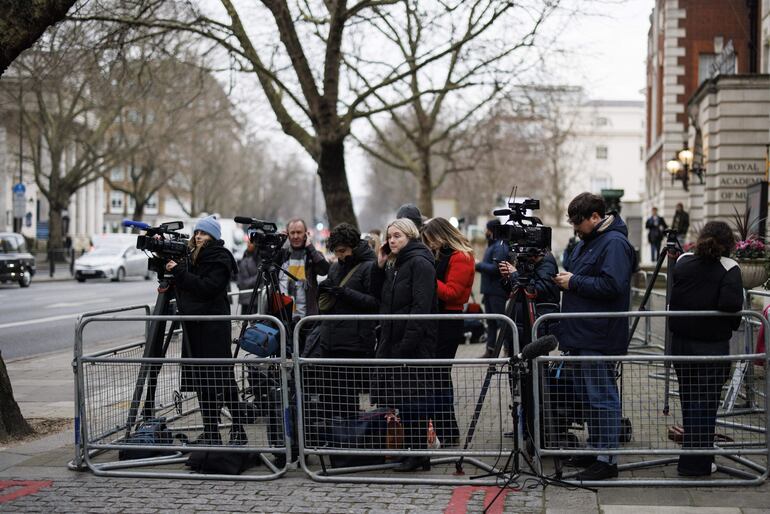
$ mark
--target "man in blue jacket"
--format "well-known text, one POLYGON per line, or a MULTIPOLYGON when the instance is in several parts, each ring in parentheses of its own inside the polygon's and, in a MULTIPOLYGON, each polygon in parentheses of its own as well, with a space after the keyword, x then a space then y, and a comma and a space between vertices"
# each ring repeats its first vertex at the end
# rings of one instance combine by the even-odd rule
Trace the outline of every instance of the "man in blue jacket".
MULTIPOLYGON (((485 233, 488 245, 482 261, 476 263, 475 270, 481 274, 481 292, 483 296, 483 302, 485 313, 490 314, 504 314, 508 292, 503 288, 498 263, 507 261, 509 252, 508 247, 504 241, 496 240, 493 235, 493 228, 502 224, 498 219, 493 219, 487 222, 485 233)), ((494 320, 487 320, 487 334, 486 349, 481 358, 488 358, 493 356, 498 331, 504 329, 504 323, 494 320)))
MULTIPOLYGON (((636 264, 636 253, 627 238, 627 227, 617 213, 605 213, 606 207, 602 197, 589 193, 580 193, 568 205, 568 218, 581 240, 571 252, 567 271, 559 274, 553 279, 562 290, 562 313, 620 312, 629 310, 631 276, 636 264)), ((597 449, 613 449, 619 446, 621 406, 615 376, 615 362, 587 361, 580 364, 575 371, 575 393, 581 397, 588 410, 589 447, 597 449)), ((558 329, 560 349, 572 355, 585 356, 622 355, 627 354, 629 327, 627 318, 603 318, 588 314, 583 317, 562 320, 558 329)), ((618 476, 616 455, 602 455, 598 457, 586 456, 571 459, 568 463, 585 469, 576 477, 581 480, 600 480, 618 476)))

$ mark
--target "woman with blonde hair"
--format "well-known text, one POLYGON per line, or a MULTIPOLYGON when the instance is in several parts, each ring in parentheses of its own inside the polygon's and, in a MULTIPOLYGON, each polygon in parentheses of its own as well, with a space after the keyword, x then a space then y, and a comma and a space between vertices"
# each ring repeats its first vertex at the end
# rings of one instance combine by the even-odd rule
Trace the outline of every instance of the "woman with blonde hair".
MULTIPOLYGON (((410 219, 400 218, 391 222, 386 229, 386 239, 378 253, 377 266, 372 267, 371 292, 380 300, 380 314, 432 314, 437 312, 435 271, 432 252, 420 241, 418 229, 410 219)), ((423 449, 427 447, 429 409, 434 393, 429 374, 418 368, 413 367, 396 369, 388 367, 378 370, 373 388, 377 403, 398 408, 404 429, 404 447, 414 449, 423 449)), ((376 350, 376 358, 400 360, 407 359, 435 359, 436 322, 431 320, 411 320, 387 320, 382 322, 380 338, 376 350)), ((424 470, 430 469, 430 459, 426 457, 408 457, 401 462, 395 471, 413 471, 420 467, 424 470)))
MULTIPOLYGON (((434 252, 439 313, 448 314, 461 314, 470 296, 475 274, 475 261, 472 248, 466 237, 445 218, 438 217, 430 220, 423 226, 422 237, 425 244, 434 252)), ((434 386, 437 390, 435 420, 436 432, 444 447, 459 444, 459 431, 454 410, 454 399, 451 366, 438 369, 434 386)), ((438 321, 438 334, 436 358, 443 359, 454 359, 459 345, 464 339, 464 320, 454 319, 447 319, 438 321)))

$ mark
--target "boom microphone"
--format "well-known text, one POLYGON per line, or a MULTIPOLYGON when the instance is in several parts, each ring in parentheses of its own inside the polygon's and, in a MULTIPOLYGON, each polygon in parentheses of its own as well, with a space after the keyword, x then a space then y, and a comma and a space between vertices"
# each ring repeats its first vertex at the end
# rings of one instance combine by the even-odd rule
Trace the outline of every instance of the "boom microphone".
POLYGON ((519 360, 531 360, 543 355, 547 355, 558 347, 558 339, 553 335, 547 335, 537 339, 526 345, 518 356, 519 360))
POLYGON ((152 226, 144 222, 125 219, 122 223, 123 227, 136 228, 143 230, 148 230, 152 226))
POLYGON ((251 224, 255 221, 254 218, 248 217, 236 216, 233 218, 236 223, 244 224, 248 224, 247 225, 251 224))

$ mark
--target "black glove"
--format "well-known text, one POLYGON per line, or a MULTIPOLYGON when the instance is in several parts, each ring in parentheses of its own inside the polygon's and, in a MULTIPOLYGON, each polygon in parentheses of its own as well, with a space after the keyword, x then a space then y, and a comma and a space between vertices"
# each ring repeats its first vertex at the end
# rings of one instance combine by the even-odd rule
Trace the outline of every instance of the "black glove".
POLYGON ((336 286, 332 286, 328 288, 328 293, 334 296, 340 296, 344 294, 345 287, 336 286))

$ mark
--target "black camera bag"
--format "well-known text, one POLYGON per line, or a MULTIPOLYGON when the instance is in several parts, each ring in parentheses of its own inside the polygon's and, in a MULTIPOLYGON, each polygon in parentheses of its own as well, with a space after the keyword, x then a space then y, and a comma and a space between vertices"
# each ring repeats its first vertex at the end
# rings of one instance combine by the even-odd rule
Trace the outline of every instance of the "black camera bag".
MULTIPOLYGON (((167 427, 165 418, 153 418, 144 421, 136 431, 128 437, 127 444, 146 445, 173 445, 173 436, 171 432, 167 427)), ((153 457, 173 454, 175 452, 170 450, 132 449, 124 449, 119 451, 119 460, 130 460, 151 458, 153 457)))

